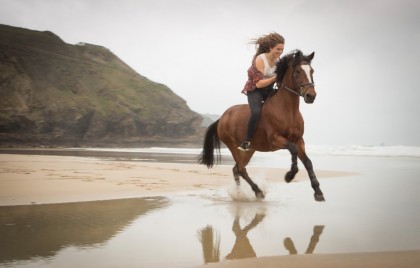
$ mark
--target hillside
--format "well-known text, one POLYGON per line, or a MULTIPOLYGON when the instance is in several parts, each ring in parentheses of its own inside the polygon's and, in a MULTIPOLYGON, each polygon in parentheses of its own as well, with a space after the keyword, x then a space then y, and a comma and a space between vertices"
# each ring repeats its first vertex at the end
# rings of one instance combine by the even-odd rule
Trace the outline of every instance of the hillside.
POLYGON ((200 115, 190 110, 183 99, 172 92, 167 86, 153 82, 137 73, 106 48, 100 46, 82 43, 75 45, 67 44, 50 31, 42 32, 8 26, 0 25, 0 125, 0 146, 37 146, 41 145, 52 146, 138 146, 163 143, 173 145, 188 143, 200 143, 202 131, 200 115))

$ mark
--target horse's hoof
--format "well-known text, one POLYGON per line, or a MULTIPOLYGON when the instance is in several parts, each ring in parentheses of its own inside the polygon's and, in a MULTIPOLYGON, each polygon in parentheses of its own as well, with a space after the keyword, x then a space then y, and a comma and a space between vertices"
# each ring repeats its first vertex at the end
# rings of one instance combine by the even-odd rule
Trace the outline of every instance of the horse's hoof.
POLYGON ((319 202, 325 201, 323 194, 314 194, 315 200, 317 201, 321 201, 319 202))
POLYGON ((285 181, 288 183, 290 183, 294 178, 296 174, 295 172, 289 171, 288 171, 285 176, 285 181))
POLYGON ((263 192, 259 191, 255 193, 257 199, 261 200, 265 198, 265 194, 264 196, 263 192))

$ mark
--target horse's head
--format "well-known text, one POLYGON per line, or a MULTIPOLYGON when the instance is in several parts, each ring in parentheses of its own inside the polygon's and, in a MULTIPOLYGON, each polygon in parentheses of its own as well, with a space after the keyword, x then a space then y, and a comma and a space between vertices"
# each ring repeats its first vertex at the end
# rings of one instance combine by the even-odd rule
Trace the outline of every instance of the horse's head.
POLYGON ((314 57, 315 51, 309 55, 303 55, 301 51, 298 50, 281 58, 277 65, 276 71, 278 79, 277 83, 282 87, 294 93, 295 94, 303 97, 306 103, 313 103, 316 97, 316 92, 314 86, 313 78, 313 74, 314 70, 311 66, 311 62, 314 57))

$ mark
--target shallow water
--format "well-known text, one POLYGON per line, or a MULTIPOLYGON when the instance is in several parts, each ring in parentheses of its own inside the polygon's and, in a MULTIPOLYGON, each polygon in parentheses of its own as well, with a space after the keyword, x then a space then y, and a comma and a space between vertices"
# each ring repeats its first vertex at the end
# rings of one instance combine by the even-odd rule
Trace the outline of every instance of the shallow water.
MULTIPOLYGON (((327 202, 320 203, 313 201, 313 192, 308 181, 287 184, 283 183, 270 184, 264 181, 264 174, 251 174, 259 185, 267 191, 265 201, 256 201, 248 186, 243 184, 238 188, 228 181, 223 189, 182 193, 163 198, 134 199, 27 206, 0 207, 0 266, 5 267, 194 267, 205 263, 242 258, 296 254, 392 251, 420 249, 420 196, 417 192, 420 187, 420 159, 407 157, 387 157, 317 156, 312 158, 315 168, 357 172, 361 174, 350 176, 321 180, 321 186, 327 202)), ((253 165, 268 166, 273 163, 257 157, 253 165)))

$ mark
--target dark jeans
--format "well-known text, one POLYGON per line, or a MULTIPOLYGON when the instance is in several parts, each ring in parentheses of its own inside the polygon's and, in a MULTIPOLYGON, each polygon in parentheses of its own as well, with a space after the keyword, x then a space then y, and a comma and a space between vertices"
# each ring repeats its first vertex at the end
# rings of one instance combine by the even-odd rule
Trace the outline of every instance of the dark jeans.
POLYGON ((259 89, 258 88, 253 91, 251 91, 247 92, 247 96, 249 105, 250 106, 251 114, 248 124, 247 136, 246 140, 250 141, 252 138, 256 129, 260 115, 262 104, 274 91, 272 86, 270 86, 265 88, 259 89))

